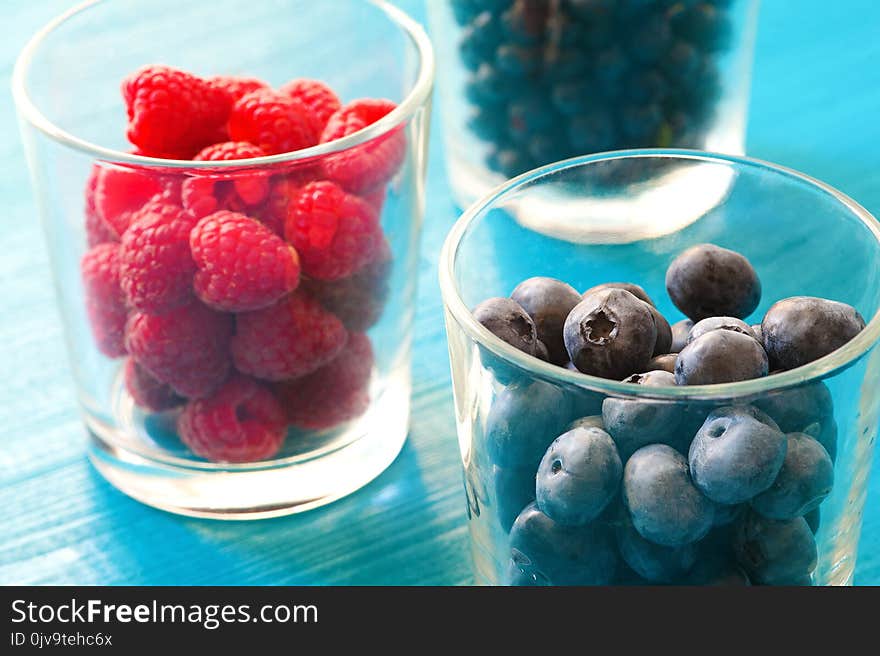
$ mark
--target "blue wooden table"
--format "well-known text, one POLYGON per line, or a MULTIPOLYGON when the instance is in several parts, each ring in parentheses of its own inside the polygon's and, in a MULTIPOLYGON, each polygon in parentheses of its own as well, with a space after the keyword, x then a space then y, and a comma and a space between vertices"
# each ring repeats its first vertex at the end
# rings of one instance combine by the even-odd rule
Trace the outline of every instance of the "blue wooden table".
MULTIPOLYGON (((436 272, 439 247, 457 212, 448 195, 439 125, 433 131, 413 365, 414 395, 410 439, 397 461, 372 484, 344 500, 305 515, 247 523, 226 523, 180 518, 142 506, 115 491, 96 474, 84 457, 84 433, 78 416, 43 244, 15 123, 11 98, 6 90, 0 94, 0 358, 0 583, 45 584, 460 584, 472 582, 446 350, 436 272)), ((803 1, 764 0, 759 28, 748 138, 749 154, 803 170, 845 191, 876 214, 880 213, 880 5, 873 0, 803 1)), ((71 0, 10 0, 1 4, 0 85, 7 90, 14 56, 33 31, 71 4, 71 0)), ((874 476, 870 487, 855 582, 880 585, 880 476, 874 476)), ((399 5, 424 20, 423 0, 400 0, 399 5)))

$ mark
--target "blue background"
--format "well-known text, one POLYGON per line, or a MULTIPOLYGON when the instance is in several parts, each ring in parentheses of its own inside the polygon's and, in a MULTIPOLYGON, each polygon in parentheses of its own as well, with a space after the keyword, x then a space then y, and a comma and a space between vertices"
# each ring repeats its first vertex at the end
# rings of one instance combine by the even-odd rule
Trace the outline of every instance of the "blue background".
MULTIPOLYGON (((414 396, 410 440, 395 463, 372 484, 344 500, 305 515, 248 523, 225 523, 179 518, 143 506, 116 492, 95 473, 84 456, 84 432, 79 421, 44 249, 8 90, 13 58, 32 32, 72 4, 70 0, 12 1, 0 4, 4 37, 0 42, 0 312, 0 584, 459 584, 472 582, 446 349, 435 269, 440 246, 457 213, 448 192, 436 111, 430 160, 413 367, 414 396)), ((800 1, 764 0, 759 24, 747 146, 750 155, 796 168, 838 187, 876 214, 880 213, 880 4, 872 0, 800 1)), ((872 477, 856 573, 856 584, 880 584, 880 476, 872 477)), ((426 16, 422 0, 402 0, 397 3, 421 21, 426 16)))

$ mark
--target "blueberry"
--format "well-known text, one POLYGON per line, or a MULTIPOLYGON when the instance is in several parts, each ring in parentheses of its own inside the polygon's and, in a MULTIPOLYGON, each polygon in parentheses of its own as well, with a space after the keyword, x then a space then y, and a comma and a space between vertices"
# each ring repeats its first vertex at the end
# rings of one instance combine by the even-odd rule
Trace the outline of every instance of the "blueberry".
POLYGON ((674 304, 687 316, 695 321, 714 316, 731 316, 743 319, 754 311, 761 299, 761 284, 754 269, 747 259, 739 253, 710 244, 702 244, 690 248, 679 255, 670 265, 666 274, 666 285, 667 291, 674 304))
MULTIPOLYGON (((603 422, 617 445, 621 456, 625 461, 636 451, 646 445, 660 443, 674 446, 677 442, 684 407, 673 402, 641 400, 609 397, 604 401, 602 411, 603 422)), ((665 371, 651 371, 626 378, 624 382, 651 387, 675 385, 675 376, 665 371)))
POLYGON ((767 393, 753 403, 773 419, 783 432, 804 432, 804 429, 812 424, 819 423, 833 415, 833 400, 829 389, 822 381, 796 387, 767 393))
POLYGON ((833 464, 827 452, 818 441, 802 433, 792 433, 787 436, 787 450, 781 470, 771 486, 751 500, 751 507, 766 518, 781 520, 802 516, 818 507, 831 491, 834 477, 833 464))
POLYGON ((605 429, 602 417, 601 415, 591 415, 578 418, 573 421, 566 427, 565 432, 573 430, 577 428, 596 428, 604 431, 605 429))
POLYGON ((559 436, 549 447, 542 460, 537 473, 536 502, 541 511, 556 522, 563 525, 582 525, 591 521, 602 512, 617 492, 621 479, 623 467, 614 442, 606 431, 596 428, 577 428, 559 436))
POLYGON ((505 36, 512 42, 522 45, 537 45, 543 37, 548 16, 548 5, 544 2, 534 2, 530 0, 515 0, 508 9, 501 14, 501 23, 505 36))
POLYGON ((844 303, 812 297, 798 296, 778 301, 767 311, 762 322, 763 342, 773 368, 788 370, 804 365, 831 353, 853 339, 865 326, 864 318, 851 306, 844 303))
POLYGON ((652 306, 656 305, 645 290, 637 284, 624 282, 611 282, 597 285, 585 291, 582 296, 586 298, 595 292, 611 289, 622 289, 629 292, 640 300, 652 306))
POLYGON ((747 576, 731 556, 724 554, 707 554, 701 553, 686 579, 686 585, 731 587, 738 586, 749 586, 750 582, 747 576))
POLYGON ((617 560, 613 538, 609 530, 599 522, 577 527, 566 527, 555 522, 540 511, 535 504, 530 504, 518 516, 510 533, 510 542, 512 558, 519 570, 534 580, 545 581, 553 585, 600 585, 607 584, 614 579, 617 560))
POLYGON ((820 513, 820 508, 816 507, 811 511, 805 514, 804 518, 808 525, 812 533, 815 535, 818 531, 820 527, 820 522, 821 518, 820 513))
POLYGON ((550 362, 550 356, 549 351, 545 344, 540 339, 536 343, 535 356, 540 359, 546 362, 550 362))
POLYGON ((648 70, 628 76, 624 83, 623 97, 628 101, 643 104, 648 104, 662 101, 667 92, 667 85, 663 77, 655 72, 648 70))
POLYGON ((497 141, 506 137, 506 132, 504 128, 503 122, 498 120, 498 110, 491 106, 486 106, 470 111, 467 120, 467 127, 479 138, 486 141, 493 142, 497 141))
POLYGON ((664 58, 659 62, 664 71, 668 73, 672 78, 679 79, 685 79, 696 74, 699 68, 701 61, 697 49, 691 44, 685 41, 677 40, 672 46, 664 58))
POLYGON ((497 337, 512 346, 530 355, 535 355, 537 333, 535 325, 528 313, 514 301, 507 298, 496 297, 485 300, 474 309, 473 314, 475 319, 497 337))
MULTIPOLYGON (((664 16, 655 14, 648 17, 642 25, 638 26, 628 40, 630 45, 629 52, 633 60, 646 66, 653 65, 668 49, 672 40, 672 33, 669 25, 664 16)), ((630 30, 632 26, 627 26, 630 30)))
MULTIPOLYGON (((591 95, 592 87, 588 81, 576 80, 559 83, 554 85, 551 94, 553 105, 560 113, 566 116, 573 116, 571 125, 575 125, 578 115, 588 110, 595 100, 591 95)), ((604 126, 598 126, 594 123, 587 120, 569 129, 569 138, 576 143, 584 142, 592 144, 596 134, 610 135, 613 139, 613 123, 608 117, 604 126)), ((578 148, 573 142, 573 147, 578 148)))
POLYGON ((751 327, 740 319, 733 317, 711 317, 702 320, 693 325, 688 335, 686 343, 690 343, 699 337, 709 332, 716 330, 729 330, 743 334, 758 340, 751 327))
POLYGON ((716 506, 713 524, 714 527, 726 526, 731 524, 742 516, 748 507, 746 503, 729 505, 725 504, 717 504, 716 506))
POLYGON ((516 148, 505 148, 491 152, 487 159, 487 163, 491 169, 499 172, 505 176, 511 178, 527 171, 532 167, 532 163, 527 154, 516 148))
POLYGON ((694 322, 689 319, 684 319, 671 325, 672 339, 671 352, 678 353, 686 346, 690 331, 694 325, 694 322))
POLYGON ((817 561, 817 547, 812 533, 806 521, 801 517, 782 521, 767 519, 755 513, 749 513, 739 525, 734 542, 734 550, 739 563, 753 582, 768 585, 798 582, 802 584, 815 568, 817 561))
POLYGON ((769 488, 779 473, 785 458, 787 442, 786 437, 771 418, 753 406, 724 406, 711 412, 691 443, 689 454, 691 476, 695 484, 703 494, 717 503, 734 504, 745 502, 769 488))
POLYGON ((526 383, 516 383, 507 387, 497 396, 488 414, 486 428, 487 451, 494 464, 504 467, 517 468, 530 468, 535 471, 550 443, 560 434, 570 417, 570 402, 561 389, 542 381, 536 380, 526 383))
POLYGON ((501 39, 501 29, 498 21, 491 11, 482 11, 471 22, 462 29, 460 40, 459 49, 462 63, 471 71, 476 71, 482 62, 491 60, 496 47, 501 39))
POLYGON ((552 584, 539 572, 533 572, 527 567, 522 567, 515 560, 511 558, 508 563, 508 567, 505 574, 504 585, 516 587, 545 586, 549 586, 552 584))
POLYGON ((622 108, 619 115, 619 126, 621 137, 633 147, 653 145, 663 123, 663 112, 657 103, 629 105, 622 108))
POLYGON ((614 125, 610 117, 594 110, 589 110, 575 117, 569 122, 567 135, 570 141, 571 150, 578 154, 588 154, 612 149, 616 141, 616 135, 614 125))
POLYGON ((543 53, 541 47, 528 47, 511 44, 503 44, 497 48, 495 56, 495 63, 504 72, 515 77, 526 77, 538 73, 541 68, 543 59, 543 53))
POLYGON ((671 326, 662 314, 652 305, 648 304, 648 307, 651 312, 654 322, 657 336, 653 353, 654 356, 665 354, 669 352, 672 345, 673 338, 671 326))
POLYGON ((520 305, 532 319, 536 327, 537 338, 546 345, 549 356, 549 361, 559 365, 565 364, 569 359, 563 339, 563 328, 568 315, 581 299, 580 294, 571 286, 561 281, 547 277, 533 277, 522 282, 512 292, 511 299, 520 305))
POLYGON ((516 101, 510 104, 507 111, 508 131, 512 139, 520 143, 525 143, 537 133, 541 133, 552 129, 557 120, 555 112, 548 108, 545 99, 537 97, 528 97, 516 101))
POLYGON ((535 500, 535 471, 531 468, 504 468, 493 465, 492 472, 492 489, 495 501, 495 514, 503 530, 508 533, 516 518, 525 506, 535 500))
POLYGON ((665 371, 674 374, 674 368, 678 353, 668 353, 656 356, 650 360, 647 367, 646 371, 665 371))
POLYGON ((754 324, 749 327, 757 340, 763 344, 763 333, 762 328, 760 323, 754 324))
POLYGON ((565 344, 572 361, 581 372, 605 378, 620 379, 633 373, 643 371, 652 356, 656 339, 656 330, 653 317, 646 304, 627 291, 620 289, 606 289, 590 294, 573 309, 565 322, 564 331, 565 344))
POLYGON ((699 492, 691 480, 686 459, 670 446, 655 444, 644 447, 634 453, 625 466, 623 484, 623 498, 635 529, 645 538, 657 544, 672 547, 695 542, 705 536, 713 524, 714 504, 699 492))
POLYGON ((728 330, 716 330, 704 334, 690 343, 679 353, 675 368, 676 384, 685 385, 717 384, 748 380, 768 375, 768 359, 764 349, 754 337, 728 330))
MULTIPOLYGON (((511 92, 510 85, 505 76, 499 74, 498 69, 487 63, 482 63, 477 71, 468 78, 465 88, 465 92, 468 100, 482 106, 500 106, 504 104, 511 92)), ((493 116, 497 122, 497 114, 493 116)))
POLYGON ((672 547, 662 546, 647 540, 638 533, 628 518, 624 518, 617 527, 616 532, 618 549, 623 561, 639 576, 652 583, 669 583, 685 575, 696 561, 698 553, 697 545, 693 543, 672 547))

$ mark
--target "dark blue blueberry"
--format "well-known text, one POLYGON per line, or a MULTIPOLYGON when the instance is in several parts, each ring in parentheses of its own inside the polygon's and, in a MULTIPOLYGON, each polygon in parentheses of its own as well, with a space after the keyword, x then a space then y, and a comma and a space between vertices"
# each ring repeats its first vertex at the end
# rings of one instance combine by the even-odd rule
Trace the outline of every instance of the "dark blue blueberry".
POLYGON ((697 385, 727 383, 753 379, 766 376, 769 370, 767 355, 761 345, 754 337, 729 330, 716 330, 704 334, 687 345, 679 354, 676 362, 675 373, 676 382, 680 385, 697 385))
MULTIPOLYGON (((570 82, 559 83, 552 86, 551 97, 552 104, 562 115, 574 117, 587 111, 595 102, 595 98, 592 93, 592 86, 589 81, 577 80, 570 82)), ((587 135, 584 139, 596 140, 592 135, 601 132, 587 122, 583 122, 577 129, 584 129, 587 135)), ((613 135, 613 123, 607 119, 608 124, 605 133, 613 135)), ((568 133, 571 137, 571 127, 568 133)))
POLYGON ((514 383, 500 392, 492 405, 487 418, 486 431, 487 450, 493 464, 504 467, 536 470, 545 452, 552 441, 561 434, 571 415, 569 400, 565 393, 557 387, 538 379, 527 383, 514 383))
POLYGON ((748 513, 740 523, 734 541, 734 550, 737 560, 752 582, 767 585, 803 584, 815 568, 817 563, 817 547, 808 523, 801 517, 782 521, 767 519, 755 513, 748 513))
POLYGON ((515 0, 506 11, 501 14, 501 23, 504 34, 507 40, 518 45, 533 46, 539 44, 544 36, 550 6, 545 2, 535 2, 531 0, 515 0))
POLYGON ((629 75, 624 84, 623 98, 627 101, 640 104, 657 103, 662 101, 666 95, 668 87, 663 77, 654 71, 645 71, 629 75))
MULTIPOLYGON (((674 447, 677 443, 684 406, 672 402, 641 400, 609 397, 604 401, 602 411, 603 422, 617 445, 624 462, 637 450, 650 444, 667 444, 674 447)), ((673 375, 665 371, 651 371, 626 378, 624 382, 651 387, 660 386, 675 386, 675 379, 673 375)))
POLYGON ((696 543, 691 543, 673 547, 661 546, 642 537, 627 517, 619 522, 616 531, 618 549, 623 561, 639 576, 651 583, 670 583, 684 576, 696 562, 698 551, 696 543))
POLYGON ((512 138, 523 143, 537 133, 541 133, 553 129, 555 120, 555 112, 547 106, 546 99, 532 97, 519 100, 509 105, 507 117, 508 123, 508 131, 512 138))
POLYGON ((652 305, 648 303, 648 306, 653 318, 657 335, 653 355, 655 356, 669 353, 672 345, 673 337, 671 327, 665 317, 652 305))
POLYGON ((519 515, 510 532, 511 557, 520 571, 533 580, 546 581, 553 585, 602 585, 610 583, 614 579, 617 559, 613 536, 601 522, 578 527, 566 527, 555 522, 541 512, 535 504, 530 504, 519 515))
POLYGON ((653 317, 647 305, 627 291, 620 289, 604 289, 590 294, 570 312, 564 327, 564 337, 566 348, 572 361, 581 372, 605 378, 619 379, 644 370, 652 356, 656 339, 656 329, 653 317))
POLYGON ((602 512, 618 491, 623 467, 614 442, 606 431, 596 428, 577 428, 561 435, 550 445, 541 462, 537 472, 536 501, 542 512, 559 524, 575 526, 589 523, 602 512))
POLYGON ((691 444, 689 454, 691 476, 697 487, 709 498, 716 502, 729 505, 745 502, 769 488, 779 473, 785 458, 787 442, 786 437, 771 418, 753 406, 724 406, 711 412, 691 444))
POLYGON ((492 466, 492 489, 495 502, 495 513, 500 525, 505 532, 509 531, 516 518, 526 505, 534 501, 535 497, 535 471, 531 468, 507 468, 492 466))
POLYGON ((601 52, 596 59, 594 64, 595 80, 598 86, 603 92, 608 94, 615 93, 619 90, 621 82, 625 77, 629 69, 629 65, 626 55, 619 47, 615 46, 601 52))
POLYGON ((506 131, 503 120, 499 118, 499 111, 504 111, 492 106, 484 106, 481 108, 470 110, 467 120, 467 125, 474 135, 483 140, 490 142, 497 142, 498 140, 506 138, 506 131))
MULTIPOLYGON (((594 85, 589 81, 592 74, 590 61, 579 52, 571 49, 558 49, 554 48, 545 53, 544 80, 550 86, 569 83, 582 83, 592 89, 594 85)), ((592 91, 587 98, 595 101, 595 95, 592 91)), ((584 110, 589 105, 583 105, 584 110)))
POLYGON ((522 282, 511 292, 511 299, 520 305, 532 319, 536 327, 537 338, 543 342, 547 348, 552 363, 564 365, 569 359, 563 339, 563 329, 566 318, 571 311, 581 300, 581 295, 571 286, 554 278, 542 277, 533 277, 522 282))
POLYGON ((757 340, 763 344, 763 333, 762 328, 760 323, 756 324, 750 325, 750 327, 757 340))
POLYGON ((569 403, 570 403, 572 412, 570 419, 572 420, 583 417, 595 415, 601 415, 602 405, 605 399, 605 395, 588 389, 574 388, 570 388, 566 390, 569 403))
POLYGON ((650 146, 654 144, 663 123, 663 112, 657 104, 644 104, 646 105, 627 106, 622 109, 619 116, 619 128, 621 137, 632 147, 650 146))
POLYGON ((576 16, 585 21, 592 21, 598 16, 611 12, 614 8, 617 0, 568 0, 566 5, 572 12, 576 16))
POLYGON ((496 65, 505 72, 516 77, 526 77, 536 74, 541 70, 543 63, 542 49, 537 47, 526 47, 509 44, 503 44, 496 49, 495 60, 496 65))
POLYGON ((833 485, 834 475, 833 464, 827 452, 818 441, 803 433, 790 433, 787 437, 787 451, 781 470, 771 486, 751 500, 751 507, 766 518, 781 520, 802 516, 818 507, 830 493, 833 485))
POLYGON ((462 26, 466 25, 476 17, 482 10, 479 0, 450 0, 450 5, 452 9, 453 15, 457 23, 462 26))
POLYGON ((540 359, 546 362, 550 362, 550 356, 549 351, 546 345, 540 339, 536 343, 536 349, 535 356, 540 359))
POLYGON ((665 371, 674 374, 674 368, 678 353, 665 353, 667 354, 658 355, 652 358, 649 362, 646 371, 665 371))
POLYGON ((479 14, 467 25, 462 29, 459 48, 461 59, 466 68, 475 72, 483 62, 492 60, 495 51, 502 38, 499 22, 492 12, 484 11, 479 14))
POLYGON ((512 89, 509 81, 494 67, 487 63, 483 63, 476 72, 468 77, 465 86, 465 94, 468 100, 480 106, 484 112, 493 117, 495 121, 499 122, 499 110, 497 109, 493 112, 486 112, 487 107, 497 107, 503 105, 510 97, 512 89))
POLYGON ((572 118, 568 125, 568 135, 572 152, 580 154, 588 154, 612 149, 616 142, 616 133, 614 124, 610 117, 602 111, 588 110, 572 118))
POLYGON ((819 506, 803 516, 808 525, 811 531, 814 535, 819 531, 820 525, 821 516, 819 506))
POLYGON ((758 340, 751 327, 740 319, 733 317, 711 317, 702 320, 693 325, 688 335, 686 344, 691 342, 703 335, 714 330, 729 330, 747 335, 758 340))
POLYGON ((684 319, 671 325, 672 339, 671 352, 678 353, 683 350, 687 343, 688 336, 692 327, 694 326, 694 322, 689 319, 684 319))
POLYGON ((743 504, 728 505, 724 504, 717 504, 713 522, 714 527, 726 526, 731 524, 740 518, 747 509, 749 505, 743 504))
POLYGON ((793 388, 767 393, 755 401, 754 405, 773 418, 783 432, 804 432, 805 428, 812 424, 821 422, 833 414, 833 400, 829 389, 822 381, 817 382, 793 388))
POLYGON ((813 297, 799 296, 778 301, 767 311, 762 322, 763 341, 773 369, 791 369, 810 363, 840 348, 856 336, 866 326, 863 317, 851 306, 844 303, 813 297))
POLYGON ((498 171, 510 179, 533 168, 532 163, 527 154, 520 149, 510 148, 505 148, 491 153, 487 162, 492 169, 498 171))
POLYGON ((701 63, 701 59, 698 51, 693 45, 685 41, 680 40, 675 42, 667 53, 659 62, 663 70, 672 77, 678 79, 687 79, 695 75, 699 70, 701 63))
POLYGON ((731 587, 738 586, 749 586, 750 582, 747 576, 731 556, 724 554, 707 554, 701 551, 697 561, 685 579, 686 585, 731 587))
POLYGON ((495 297, 482 302, 474 309, 473 314, 475 319, 497 337, 513 347, 530 355, 535 355, 537 336, 535 325, 528 313, 514 301, 508 298, 495 297))
POLYGON ((715 316, 728 316, 743 318, 752 313, 759 304, 761 296, 761 284, 754 269, 747 259, 739 253, 710 244, 700 244, 683 251, 670 265, 666 274, 666 285, 667 291, 674 304, 693 321, 715 316))
POLYGON ((657 544, 672 547, 695 542, 705 536, 713 525, 714 503, 700 493, 691 480, 686 459, 674 449, 666 445, 654 444, 642 448, 630 457, 624 469, 623 498, 634 527, 645 538, 657 544))
POLYGON ((533 135, 526 143, 526 148, 529 154, 536 163, 536 165, 543 165, 569 157, 568 142, 564 135, 552 131, 545 133, 533 135))
POLYGON ((578 418, 573 421, 566 427, 565 432, 567 432, 577 428, 597 428, 604 431, 605 429, 604 423, 601 415, 591 415, 578 418))
POLYGON ((654 14, 647 17, 641 25, 636 26, 634 30, 630 24, 626 29, 631 32, 628 36, 628 51, 632 59, 642 65, 654 65, 665 53, 669 48, 672 41, 672 32, 668 22, 664 16, 658 14, 654 14))
POLYGON ((673 13, 670 18, 670 23, 675 34, 694 44, 698 47, 708 52, 718 52, 729 46, 731 32, 731 25, 726 15, 710 3, 703 2, 673 13))

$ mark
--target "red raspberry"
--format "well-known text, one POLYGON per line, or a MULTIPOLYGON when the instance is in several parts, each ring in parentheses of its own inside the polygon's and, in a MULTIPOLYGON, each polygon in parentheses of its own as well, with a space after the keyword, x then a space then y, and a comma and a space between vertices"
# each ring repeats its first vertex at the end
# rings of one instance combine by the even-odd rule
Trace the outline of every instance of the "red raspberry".
POLYGON ((234 364, 239 371, 265 380, 276 381, 291 379, 311 373, 333 359, 343 348, 347 339, 347 332, 339 319, 327 312, 312 298, 300 292, 295 292, 274 305, 252 312, 236 315, 236 333, 232 341, 232 353, 234 364))
POLYGON ((322 306, 340 319, 349 331, 362 332, 373 326, 380 318, 384 309, 389 291, 388 279, 390 274, 392 261, 390 248, 384 239, 379 255, 374 262, 370 263, 355 275, 340 280, 328 281, 309 279, 302 282, 303 289, 312 295, 322 306))
POLYGON ((286 425, 284 411, 270 391, 252 379, 241 376, 233 376, 210 398, 192 401, 185 407, 178 419, 177 426, 181 440, 197 455, 211 461, 236 463, 266 460, 278 452, 286 435, 286 425))
POLYGON ((308 109, 298 100, 271 90, 262 89, 249 93, 236 102, 229 117, 228 130, 231 139, 235 141, 246 141, 259 146, 266 154, 276 154, 294 151, 312 146, 318 143, 318 136, 308 109))
POLYGON ((280 237, 284 238, 284 225, 289 207, 297 195, 300 185, 295 175, 277 175, 272 183, 269 194, 264 204, 255 210, 254 216, 280 237))
POLYGON ((167 181, 162 177, 144 169, 103 166, 96 166, 96 177, 93 200, 95 212, 115 235, 117 239, 124 233, 131 221, 132 214, 158 194, 162 194, 166 189, 167 181))
POLYGON ((162 153, 186 160, 203 147, 217 140, 229 115, 232 99, 225 91, 194 75, 165 66, 154 65, 142 68, 125 79, 121 87, 129 120, 127 134, 128 139, 146 154, 162 153))
POLYGON ((262 223, 242 214, 226 211, 220 211, 201 219, 190 234, 189 243, 198 271, 195 276, 194 287, 199 298, 208 305, 222 311, 237 312, 255 310, 272 304, 296 288, 299 282, 300 265, 296 251, 262 223))
MULTIPOLYGON (((336 182, 351 193, 368 193, 389 180, 401 166, 406 154, 406 138, 401 126, 366 143, 326 157, 322 162, 323 171, 326 177, 336 182)), ((348 104, 331 116, 321 135, 321 143, 333 141, 362 130, 385 116, 397 106, 388 100, 361 99, 348 104)))
POLYGON ((360 416, 370 405, 369 385, 374 361, 370 340, 362 333, 351 333, 345 347, 336 358, 313 373, 293 381, 279 384, 275 390, 287 414, 288 423, 298 428, 313 430, 327 429, 360 416))
POLYGON ((85 254, 81 262, 81 271, 85 294, 86 310, 98 349, 109 357, 119 357, 126 354, 124 335, 127 313, 124 296, 120 286, 119 245, 115 243, 104 243, 94 247, 85 254))
POLYGON ((383 237, 377 214, 367 202, 356 196, 346 193, 339 186, 327 181, 308 183, 301 189, 290 208, 285 224, 285 236, 300 254, 304 274, 311 277, 324 280, 334 280, 350 276, 375 258, 383 237))
MULTIPOLYGON (((232 181, 236 192, 243 202, 248 205, 254 205, 264 201, 269 192, 269 175, 264 171, 254 171, 244 173, 240 172, 224 174, 219 172, 220 179, 232 181)), ((208 147, 199 152, 195 157, 194 161, 221 161, 238 160, 265 156, 264 152, 258 147, 246 142, 223 142, 208 147)))
POLYGON ((94 165, 86 182, 84 211, 85 221, 85 228, 87 243, 90 248, 102 243, 119 241, 119 235, 98 214, 95 205, 95 194, 100 168, 94 165))
POLYGON ((159 202, 151 202, 133 215, 133 221, 122 237, 120 256, 120 271, 122 288, 130 305, 140 311, 152 314, 160 314, 189 303, 192 298, 193 278, 196 271, 196 266, 190 253, 189 236, 197 221, 195 217, 178 206, 159 202))
POLYGON ((240 98, 249 93, 256 90, 269 88, 268 84, 259 79, 235 76, 215 76, 207 79, 210 85, 223 91, 230 97, 233 103, 237 102, 240 98))
POLYGON ((125 344, 130 354, 154 377, 170 386, 179 394, 188 398, 203 398, 208 396, 222 384, 230 370, 229 344, 233 329, 233 320, 230 315, 218 313, 196 302, 162 315, 131 314, 126 325, 125 344))
POLYGON ((315 80, 302 78, 290 81, 282 86, 279 91, 284 94, 301 101, 310 111, 315 120, 314 125, 317 133, 320 134, 331 116, 341 108, 341 102, 331 88, 322 82, 315 80))
POLYGON ((380 186, 372 191, 361 196, 375 211, 378 216, 381 216, 386 198, 386 190, 384 186, 380 186))
POLYGON ((124 373, 126 388, 137 406, 152 412, 161 412, 175 407, 183 403, 184 399, 175 393, 170 386, 158 380, 137 363, 133 358, 129 358, 125 365, 124 373))

